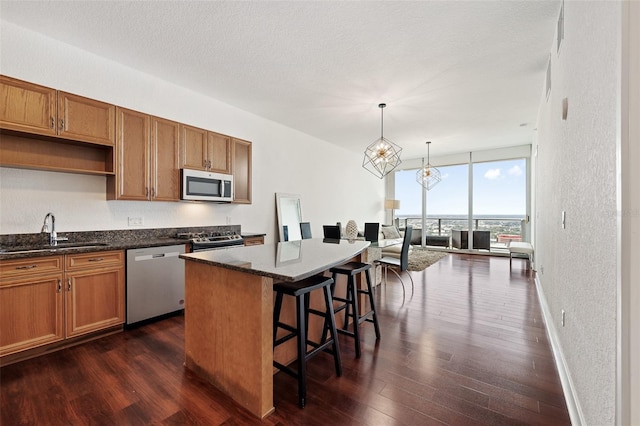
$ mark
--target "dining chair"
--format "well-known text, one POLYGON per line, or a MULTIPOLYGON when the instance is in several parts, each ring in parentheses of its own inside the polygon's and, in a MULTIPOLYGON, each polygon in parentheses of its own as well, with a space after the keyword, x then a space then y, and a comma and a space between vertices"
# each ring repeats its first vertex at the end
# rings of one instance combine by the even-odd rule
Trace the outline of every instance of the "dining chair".
POLYGON ((311 239, 312 237, 310 222, 300 222, 300 227, 302 239, 311 239))
MULTIPOLYGON (((412 226, 406 226, 400 256, 401 257, 397 258, 386 256, 374 261, 381 265, 384 269, 385 285, 388 271, 391 270, 399 279, 402 285, 403 291, 403 298, 405 294, 405 288, 404 283, 400 274, 407 271, 408 267, 408 259, 412 230, 412 226)), ((414 283, 410 273, 407 272, 412 284, 412 294, 413 296, 414 283)))
POLYGON ((341 236, 341 231, 339 226, 337 225, 323 225, 324 238, 328 239, 332 239, 339 240, 341 236))
POLYGON ((379 238, 379 223, 365 223, 364 226, 364 236, 366 241, 375 242, 377 242, 379 238))

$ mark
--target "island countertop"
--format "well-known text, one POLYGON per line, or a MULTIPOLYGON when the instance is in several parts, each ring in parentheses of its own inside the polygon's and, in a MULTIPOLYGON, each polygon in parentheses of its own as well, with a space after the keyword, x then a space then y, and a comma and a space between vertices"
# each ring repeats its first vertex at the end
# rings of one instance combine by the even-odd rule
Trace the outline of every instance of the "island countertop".
POLYGON ((281 281, 297 281, 325 271, 336 265, 343 263, 364 251, 371 244, 367 241, 329 240, 315 238, 310 239, 244 247, 236 247, 219 250, 204 251, 179 255, 184 260, 207 264, 246 273, 258 275, 281 281))

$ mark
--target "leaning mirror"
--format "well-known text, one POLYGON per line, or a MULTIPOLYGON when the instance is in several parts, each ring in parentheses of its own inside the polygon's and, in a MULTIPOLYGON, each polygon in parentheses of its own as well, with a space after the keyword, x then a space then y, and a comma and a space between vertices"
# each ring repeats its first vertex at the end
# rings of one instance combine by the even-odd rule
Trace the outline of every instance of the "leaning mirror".
POLYGON ((300 196, 296 194, 292 194, 276 193, 276 203, 279 234, 279 242, 301 240, 300 222, 302 221, 300 196))

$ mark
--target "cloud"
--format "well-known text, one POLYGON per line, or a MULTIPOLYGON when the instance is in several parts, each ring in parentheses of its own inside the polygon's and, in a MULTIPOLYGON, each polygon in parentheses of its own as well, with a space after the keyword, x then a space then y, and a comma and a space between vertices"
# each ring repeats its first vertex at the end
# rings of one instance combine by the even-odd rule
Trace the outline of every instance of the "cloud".
POLYGON ((496 169, 489 169, 484 175, 485 178, 491 180, 493 180, 498 179, 502 177, 501 172, 502 171, 498 168, 496 169))
POLYGON ((521 176, 523 173, 522 169, 517 165, 515 165, 508 170, 508 174, 512 176, 521 176))

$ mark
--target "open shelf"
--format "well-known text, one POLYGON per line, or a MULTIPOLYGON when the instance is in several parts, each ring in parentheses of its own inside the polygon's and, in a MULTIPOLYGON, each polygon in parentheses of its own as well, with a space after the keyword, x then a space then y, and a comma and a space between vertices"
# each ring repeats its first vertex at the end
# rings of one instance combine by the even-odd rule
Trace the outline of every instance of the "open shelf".
POLYGON ((0 166, 57 171, 86 174, 101 175, 114 175, 114 147, 67 140, 49 137, 30 135, 24 135, 5 130, 0 130, 0 166))

